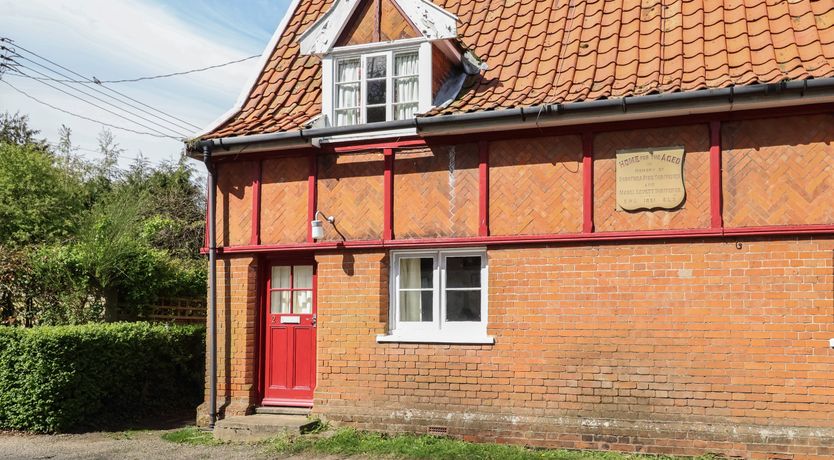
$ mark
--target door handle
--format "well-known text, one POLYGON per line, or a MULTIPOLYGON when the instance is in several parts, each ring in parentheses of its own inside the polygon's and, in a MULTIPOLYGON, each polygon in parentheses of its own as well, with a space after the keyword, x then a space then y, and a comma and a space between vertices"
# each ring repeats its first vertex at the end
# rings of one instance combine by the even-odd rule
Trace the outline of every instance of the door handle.
POLYGON ((318 326, 317 325, 317 315, 314 314, 311 319, 311 325, 314 327, 318 326))

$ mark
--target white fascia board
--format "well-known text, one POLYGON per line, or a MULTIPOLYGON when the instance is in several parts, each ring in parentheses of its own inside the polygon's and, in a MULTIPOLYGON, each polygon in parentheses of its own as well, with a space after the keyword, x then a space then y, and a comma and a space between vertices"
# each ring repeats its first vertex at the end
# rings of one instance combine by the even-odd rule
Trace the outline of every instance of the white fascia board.
POLYGON ((206 128, 194 134, 191 139, 197 139, 213 131, 229 120, 241 110, 249 95, 257 83, 287 26, 301 0, 292 0, 285 14, 262 54, 259 60, 258 72, 253 74, 248 83, 244 86, 233 107, 215 120, 206 128))
POLYGON ((332 49, 357 7, 361 0, 336 0, 329 10, 308 29, 301 36, 299 40, 300 46, 300 51, 302 55, 323 55, 328 53, 332 49))
POLYGON ((449 39, 457 37, 457 17, 427 0, 394 0, 406 15, 425 37, 430 41, 442 39, 449 39))

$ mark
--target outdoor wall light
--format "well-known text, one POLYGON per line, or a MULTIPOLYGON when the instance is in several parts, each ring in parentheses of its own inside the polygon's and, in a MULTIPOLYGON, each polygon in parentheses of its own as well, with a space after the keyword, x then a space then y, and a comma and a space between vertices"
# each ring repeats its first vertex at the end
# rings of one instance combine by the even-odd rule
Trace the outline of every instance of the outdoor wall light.
POLYGON ((335 216, 326 216, 320 211, 317 210, 314 216, 314 220, 311 221, 311 232, 313 240, 318 240, 324 237, 324 231, 322 221, 317 219, 319 215, 320 215, 331 224, 335 224, 335 216))

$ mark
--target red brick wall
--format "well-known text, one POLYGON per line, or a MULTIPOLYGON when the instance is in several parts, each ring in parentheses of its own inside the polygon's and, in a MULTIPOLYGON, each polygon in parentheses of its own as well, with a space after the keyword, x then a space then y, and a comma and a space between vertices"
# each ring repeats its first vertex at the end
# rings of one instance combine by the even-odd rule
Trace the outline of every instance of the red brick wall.
POLYGON ((700 453, 708 446, 711 451, 820 453, 808 426, 834 436, 834 352, 827 345, 834 332, 834 239, 795 238, 775 241, 753 240, 705 240, 590 246, 560 246, 489 250, 489 332, 497 342, 491 346, 376 344, 375 335, 386 331, 388 261, 382 252, 356 252, 319 255, 319 379, 315 410, 333 419, 351 421, 367 428, 419 431, 430 425, 446 425, 454 435, 559 446, 634 449, 637 444, 652 452, 700 453), (610 429, 571 423, 582 418, 590 424, 613 419, 610 429), (794 440, 778 439, 785 427, 798 428, 794 440), (788 446, 807 434, 813 447, 788 446))
POLYGON ((725 225, 735 227, 777 225, 834 224, 834 145, 834 114, 726 123, 722 126, 725 225))
POLYGON ((397 239, 476 236, 478 232, 479 164, 477 147, 471 144, 456 146, 445 146, 401 151, 396 154, 394 168, 394 232, 397 239))
MULTIPOLYGON (((249 256, 222 256, 217 263, 217 387, 216 391, 218 413, 225 416, 249 414, 256 404, 257 354, 257 294, 258 266, 256 258, 249 256)), ((210 344, 207 338, 206 400, 198 409, 198 423, 205 426, 208 422, 209 371, 208 360, 210 344)))
POLYGON ((596 230, 600 232, 669 229, 681 229, 702 228, 710 226, 709 167, 709 155, 710 141, 708 125, 693 125, 672 128, 652 129, 602 133, 594 137, 594 218, 596 230), (626 212, 616 210, 616 151, 623 149, 673 146, 682 145, 685 151, 684 176, 686 191, 686 198, 682 207, 671 211, 658 210, 653 212, 626 212))
POLYGON ((325 235, 323 241, 362 240, 377 240, 382 238, 383 218, 383 179, 384 163, 382 153, 375 152, 356 154, 328 154, 319 156, 318 169, 318 209, 327 215, 336 216, 336 228, 325 221, 324 225, 325 235))
POLYGON ((218 245, 228 246, 248 244, 251 240, 252 205, 253 183, 258 171, 257 163, 253 161, 219 163, 217 167, 218 180, 217 184, 216 221, 216 240, 218 245))
POLYGON ((579 136, 563 136, 494 142, 490 144, 490 175, 489 192, 490 234, 497 235, 570 233, 582 231, 582 145, 579 136))
POLYGON ((307 237, 308 219, 308 183, 310 168, 309 158, 305 156, 291 157, 265 160, 262 165, 260 235, 262 244, 295 243, 305 242, 307 237))

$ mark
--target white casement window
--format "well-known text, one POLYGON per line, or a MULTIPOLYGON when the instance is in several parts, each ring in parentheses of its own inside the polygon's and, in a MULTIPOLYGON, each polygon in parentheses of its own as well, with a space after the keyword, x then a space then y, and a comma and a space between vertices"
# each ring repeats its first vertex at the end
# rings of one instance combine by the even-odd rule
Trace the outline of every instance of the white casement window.
POLYGON ((390 311, 389 334, 377 338, 381 342, 494 343, 493 339, 487 336, 487 321, 488 317, 487 260, 486 250, 400 251, 392 252, 391 262, 390 311))
POLYGON ((336 58, 333 67, 333 121, 335 126, 343 126, 412 118, 420 107, 420 52, 416 49, 384 51, 336 58))

